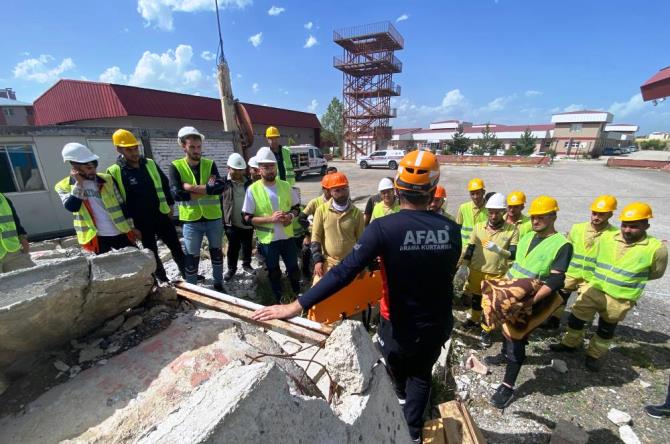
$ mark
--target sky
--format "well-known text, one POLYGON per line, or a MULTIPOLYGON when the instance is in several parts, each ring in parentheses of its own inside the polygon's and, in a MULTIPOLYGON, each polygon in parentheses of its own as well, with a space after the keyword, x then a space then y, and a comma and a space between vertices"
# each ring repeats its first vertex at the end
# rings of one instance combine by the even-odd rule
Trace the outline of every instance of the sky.
MULTIPOLYGON (((219 0, 224 51, 230 67, 234 95, 242 101, 323 114, 333 97, 341 98, 342 74, 333 67, 333 57, 341 55, 343 50, 332 42, 333 30, 389 20, 404 37, 406 47, 395 54, 403 63, 403 72, 393 77, 402 88, 402 96, 393 100, 399 116, 391 121, 394 127, 427 127, 431 121, 450 119, 507 124, 548 123, 552 113, 585 109, 612 111, 615 122, 641 125, 639 135, 654 131, 670 131, 670 101, 654 105, 642 101, 638 86, 670 62, 670 35, 667 31, 670 3, 665 0, 559 0, 337 0, 304 1, 294 0, 219 0)), ((214 0, 70 0, 63 2, 38 0, 3 4, 3 24, 15 23, 11 37, 0 40, 3 63, 0 67, 0 88, 13 87, 19 100, 31 102, 61 78, 101 81, 218 97, 215 74, 218 39, 214 0)))

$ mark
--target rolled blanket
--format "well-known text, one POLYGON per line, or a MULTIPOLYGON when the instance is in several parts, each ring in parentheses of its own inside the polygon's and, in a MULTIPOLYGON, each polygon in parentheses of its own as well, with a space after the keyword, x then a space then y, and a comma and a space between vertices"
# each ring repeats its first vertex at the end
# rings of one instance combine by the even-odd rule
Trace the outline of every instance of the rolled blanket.
POLYGON ((518 328, 523 328, 527 323, 533 311, 533 297, 543 284, 540 280, 528 278, 518 279, 494 279, 482 281, 482 305, 485 322, 488 326, 496 328, 501 326, 505 323, 509 323, 518 328))

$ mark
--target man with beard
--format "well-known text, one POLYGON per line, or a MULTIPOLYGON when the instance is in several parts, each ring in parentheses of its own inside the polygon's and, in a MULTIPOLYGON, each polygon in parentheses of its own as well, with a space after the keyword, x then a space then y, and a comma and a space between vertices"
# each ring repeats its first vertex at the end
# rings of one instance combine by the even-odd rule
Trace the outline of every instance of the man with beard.
POLYGON ((295 185, 296 180, 295 176, 294 169, 290 155, 292 154, 289 149, 281 145, 279 141, 280 137, 279 131, 275 126, 271 126, 266 129, 266 138, 270 149, 275 157, 279 179, 286 181, 292 186, 295 185))
POLYGON ((467 187, 471 200, 460 205, 456 218, 456 223, 461 225, 461 233, 463 249, 467 245, 475 224, 481 222, 486 224, 487 218, 487 211, 485 207, 485 186, 483 180, 479 178, 473 178, 468 182, 467 187))
POLYGON ((652 208, 645 203, 635 202, 626 206, 620 215, 621 225, 620 231, 610 232, 603 235, 598 243, 593 270, 586 278, 591 286, 578 296, 571 310, 567 331, 560 344, 550 345, 551 350, 561 352, 574 352, 581 349, 584 335, 584 326, 591 323, 596 313, 599 315, 598 326, 586 352, 585 365, 587 369, 594 372, 599 370, 601 359, 607 352, 614 335, 617 324, 625 319, 626 314, 636 305, 642 294, 647 281, 661 278, 665 272, 668 260, 667 247, 659 240, 647 234, 652 216, 652 208))
POLYGON ((437 185, 435 193, 428 209, 432 211, 442 215, 452 220, 454 220, 453 216, 447 212, 447 200, 446 202, 447 194, 445 188, 439 185, 437 185))
POLYGON ((247 188, 251 185, 252 181, 245 176, 246 164, 242 156, 237 153, 232 153, 227 159, 228 173, 225 182, 226 186, 222 195, 225 233, 228 240, 227 265, 227 270, 224 276, 224 281, 229 282, 236 273, 240 249, 242 253, 242 269, 248 273, 254 272, 251 262, 253 235, 253 228, 243 222, 242 209, 247 188))
MULTIPOLYGON (((561 294, 566 304, 573 291, 583 292, 588 284, 586 280, 593 268, 596 260, 595 256, 598 242, 604 234, 618 230, 608 222, 617 206, 617 201, 614 196, 602 195, 595 199, 591 206, 591 215, 590 222, 577 223, 572 226, 567 238, 573 246, 573 256, 566 274, 565 284, 561 294)), ((561 305, 541 327, 547 329, 558 329, 565 305, 561 305)))
POLYGON ((523 214, 523 211, 525 207, 526 199, 526 195, 521 191, 512 191, 507 197, 507 212, 505 218, 506 222, 517 226, 519 233, 519 237, 521 237, 532 230, 532 225, 529 217, 523 214))
POLYGON ((67 143, 62 150, 62 157, 64 162, 69 162, 71 166, 70 176, 63 179, 55 185, 55 190, 61 199, 66 210, 74 214, 74 227, 78 241, 84 250, 97 254, 102 254, 108 252, 112 249, 121 249, 127 247, 135 247, 135 238, 141 238, 140 232, 134 228, 132 220, 127 213, 124 201, 110 175, 96 172, 99 157, 93 153, 84 145, 77 143, 67 143))
POLYGON ((481 322, 482 318, 482 296, 481 283, 485 280, 502 278, 508 270, 510 262, 514 260, 519 237, 516 226, 505 222, 506 200, 504 195, 500 193, 494 193, 486 203, 488 218, 486 223, 477 223, 474 227, 462 257, 460 266, 457 274, 459 279, 466 280, 464 293, 471 295, 471 313, 465 324, 465 328, 477 328, 481 326, 481 345, 486 348, 491 347, 491 328, 481 322))
POLYGON ((168 179, 152 159, 146 159, 141 155, 138 141, 132 133, 124 129, 119 129, 112 135, 112 141, 119 154, 116 163, 107 168, 107 173, 113 177, 118 188, 126 203, 128 212, 142 236, 142 246, 152 251, 156 260, 156 278, 165 283, 168 279, 158 252, 157 239, 162 240, 169 249, 183 277, 184 274, 184 254, 174 225, 171 218, 174 200, 170 192, 168 179))
POLYGON ((221 200, 224 184, 221 180, 214 160, 202 157, 202 144, 205 137, 193 127, 182 127, 178 133, 178 141, 186 156, 171 162, 169 173, 171 191, 179 209, 179 218, 183 225, 183 236, 186 249, 185 262, 185 278, 188 283, 197 284, 201 245, 204 235, 208 240, 210 257, 212 266, 213 288, 218 291, 225 291, 223 285, 223 264, 222 241, 223 230, 221 200))
POLYGON ((281 272, 279 264, 280 257, 284 261, 293 292, 297 295, 300 290, 300 274, 297 262, 297 249, 293 239, 293 219, 298 217, 300 210, 298 196, 288 182, 277 178, 277 161, 274 154, 269 147, 261 147, 255 157, 259 166, 262 179, 254 183, 247 189, 242 210, 245 222, 255 228, 261 252, 265 260, 273 293, 277 302, 281 301, 282 292, 281 283, 281 272))
POLYGON ((317 208, 314 217, 314 223, 312 228, 311 249, 314 266, 314 283, 318 282, 329 269, 337 265, 349 254, 360 237, 364 229, 364 221, 362 212, 351 203, 348 179, 344 174, 339 172, 330 174, 328 183, 331 199, 325 204, 317 208))

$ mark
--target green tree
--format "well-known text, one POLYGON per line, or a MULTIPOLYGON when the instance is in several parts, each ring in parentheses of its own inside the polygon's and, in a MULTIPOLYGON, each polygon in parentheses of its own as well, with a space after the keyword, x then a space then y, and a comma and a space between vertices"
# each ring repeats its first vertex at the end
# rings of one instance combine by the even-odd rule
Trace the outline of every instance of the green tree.
POLYGON ((463 126, 459 125, 457 130, 452 136, 452 140, 446 142, 448 150, 452 154, 461 155, 469 149, 471 141, 464 135, 463 126))
POLYGON ((646 140, 641 142, 639 147, 643 150, 654 150, 661 151, 666 149, 667 145, 665 141, 664 141, 656 139, 652 140, 646 140))
POLYGON ((473 154, 480 155, 487 153, 494 155, 496 154, 496 151, 502 147, 502 143, 495 135, 490 129, 489 123, 485 127, 482 131, 482 136, 478 143, 478 147, 473 149, 473 154))
POLYGON ((526 129, 519 139, 506 154, 527 156, 534 152, 537 141, 536 137, 533 136, 531 131, 528 127, 526 129))
POLYGON ((343 108, 343 104, 335 97, 333 97, 326 111, 321 118, 321 124, 323 129, 321 133, 321 138, 336 146, 341 150, 343 146, 344 131, 343 108))

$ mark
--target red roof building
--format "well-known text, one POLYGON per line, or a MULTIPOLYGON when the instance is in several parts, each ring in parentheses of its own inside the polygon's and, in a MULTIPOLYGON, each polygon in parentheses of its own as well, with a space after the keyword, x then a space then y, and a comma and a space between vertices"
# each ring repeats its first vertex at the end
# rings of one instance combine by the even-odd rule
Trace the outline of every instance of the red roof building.
POLYGON ((645 101, 664 99, 670 96, 670 67, 666 67, 661 70, 642 84, 640 88, 643 99, 645 101))

